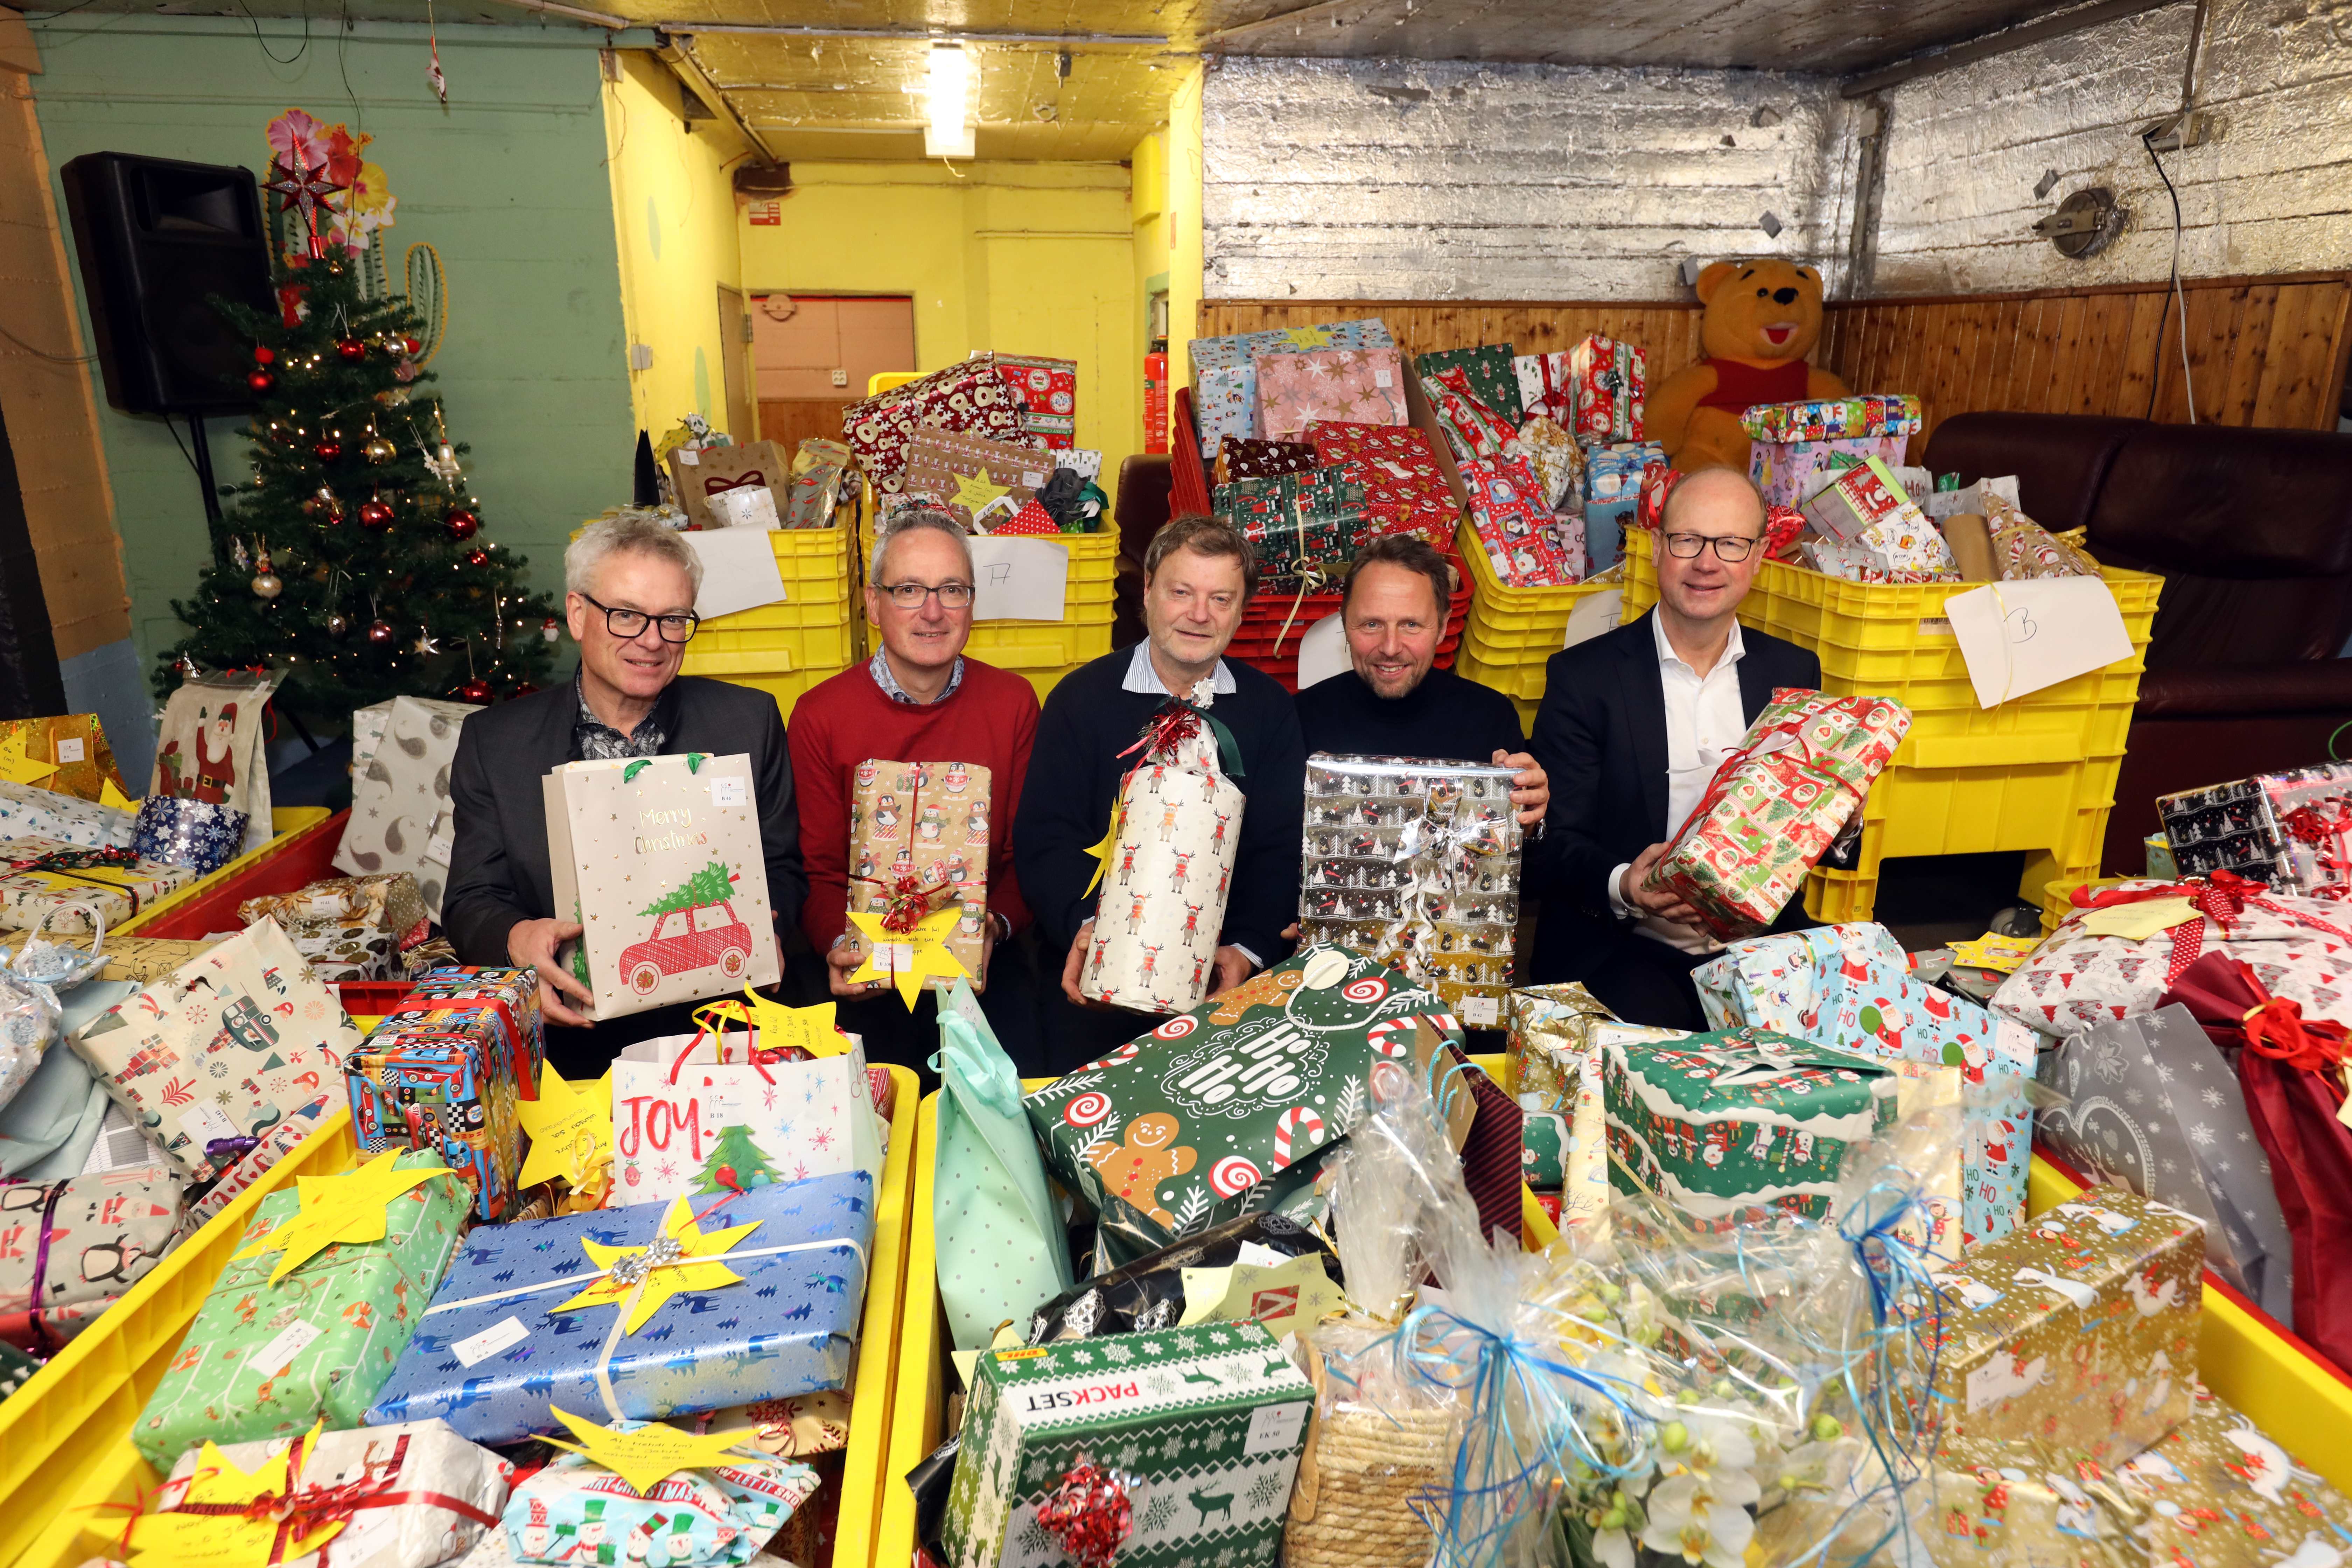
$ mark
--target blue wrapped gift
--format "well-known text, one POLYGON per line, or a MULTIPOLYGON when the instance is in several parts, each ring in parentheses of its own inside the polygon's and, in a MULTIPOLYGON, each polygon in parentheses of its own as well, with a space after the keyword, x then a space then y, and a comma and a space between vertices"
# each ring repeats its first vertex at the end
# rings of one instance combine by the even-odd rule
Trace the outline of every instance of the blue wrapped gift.
POLYGON ((845 1386, 851 1370, 874 1227, 874 1183, 865 1172, 751 1188, 720 1204, 707 1197, 474 1228, 364 1420, 371 1426, 441 1418, 469 1440, 494 1445, 561 1431, 552 1405, 599 1421, 653 1419, 845 1386), (647 1250, 666 1232, 685 1243, 682 1260, 643 1267, 647 1250), (566 1308, 588 1290, 627 1300, 566 1308), (599 1362, 609 1377, 610 1403, 600 1390, 599 1362), (635 1327, 614 1332, 624 1311, 635 1327))
POLYGON ((1246 437, 1257 435, 1255 358, 1256 354, 1324 349, 1384 348, 1396 346, 1382 318, 1374 318, 1191 340, 1188 344, 1196 427, 1204 461, 1213 461, 1225 436, 1246 437))
POLYGON ((141 858, 192 868, 206 876, 238 856, 250 822, 249 814, 217 804, 187 797, 152 795, 142 803, 136 818, 134 846, 141 858))

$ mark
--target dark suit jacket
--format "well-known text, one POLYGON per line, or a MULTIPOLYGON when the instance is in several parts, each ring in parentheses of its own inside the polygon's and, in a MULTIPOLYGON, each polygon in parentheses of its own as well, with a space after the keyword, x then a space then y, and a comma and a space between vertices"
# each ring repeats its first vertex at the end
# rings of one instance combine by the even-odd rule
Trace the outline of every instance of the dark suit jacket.
MULTIPOLYGON (((1528 749, 1549 775, 1551 795, 1543 843, 1531 865, 1541 912, 1528 973, 1537 984, 1587 977, 1591 955, 1617 922, 1606 894, 1612 870, 1667 837, 1667 741, 1663 686, 1650 613, 1633 623, 1551 656, 1528 749)), ((1816 654, 1743 626, 1743 655, 1737 668, 1744 719, 1752 723, 1777 687, 1819 689, 1822 670, 1816 654)))
MULTIPOLYGON (((571 760, 577 699, 574 681, 568 678, 551 688, 495 705, 467 720, 451 769, 450 788, 455 833, 442 925, 463 963, 500 965, 509 963, 508 934, 516 922, 554 916, 541 778, 571 760)), ((665 690, 656 707, 667 734, 667 753, 748 754, 760 818, 770 898, 780 937, 795 929, 808 889, 798 847, 798 820, 784 726, 773 698, 762 690, 700 678, 679 677, 665 690)))

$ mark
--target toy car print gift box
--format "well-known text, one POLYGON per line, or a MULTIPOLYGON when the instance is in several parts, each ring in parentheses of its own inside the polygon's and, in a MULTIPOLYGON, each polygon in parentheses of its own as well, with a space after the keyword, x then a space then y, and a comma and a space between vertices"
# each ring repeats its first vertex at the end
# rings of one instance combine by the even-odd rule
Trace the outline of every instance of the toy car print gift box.
POLYGON ((595 1016, 609 1018, 775 983, 780 972, 750 759, 697 753, 572 763, 553 770, 542 780, 555 906, 584 926, 575 966, 593 994, 595 1016))

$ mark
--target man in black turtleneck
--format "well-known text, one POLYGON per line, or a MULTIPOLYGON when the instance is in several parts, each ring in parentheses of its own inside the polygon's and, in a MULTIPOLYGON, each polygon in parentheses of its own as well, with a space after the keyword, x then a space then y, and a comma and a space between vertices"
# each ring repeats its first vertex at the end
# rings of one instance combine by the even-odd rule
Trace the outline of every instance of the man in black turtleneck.
POLYGON ((1452 569, 1444 554, 1410 534, 1378 538, 1357 556, 1345 580, 1342 615, 1353 668, 1299 691, 1296 703, 1307 752, 1407 756, 1516 766, 1513 795, 1523 825, 1541 824, 1550 797, 1546 774, 1527 752, 1516 708, 1502 693, 1433 666, 1452 592, 1452 569))

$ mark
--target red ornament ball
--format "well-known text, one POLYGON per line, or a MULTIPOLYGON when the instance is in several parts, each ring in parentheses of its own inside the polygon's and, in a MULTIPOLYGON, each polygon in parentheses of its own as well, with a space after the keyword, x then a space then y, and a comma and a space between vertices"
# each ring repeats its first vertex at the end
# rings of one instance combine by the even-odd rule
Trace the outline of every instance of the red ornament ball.
POLYGON ((412 357, 420 352, 423 346, 420 341, 411 337, 403 339, 403 348, 405 354, 412 357))
POLYGON ((489 558, 485 551, 478 547, 469 552, 463 559, 466 565, 478 570, 489 564, 489 558))
POLYGON ((394 521, 394 509, 388 504, 376 500, 362 503, 358 510, 358 518, 362 526, 370 528, 380 528, 387 526, 394 521))
POLYGON ((275 376, 267 370, 257 369, 248 374, 247 381, 251 389, 257 393, 268 393, 275 384, 275 376))
POLYGON ((478 531, 480 521, 477 513, 466 507, 450 510, 446 517, 446 523, 452 535, 459 541, 469 539, 478 531))
POLYGON ((477 676, 467 680, 457 689, 457 695, 459 700, 471 704, 486 704, 491 701, 494 695, 490 685, 477 676))
POLYGON ((316 458, 322 462, 331 462, 337 460, 343 453, 343 446, 340 441, 332 439, 323 439, 314 444, 312 450, 316 458))
POLYGON ((369 644, 380 647, 387 647, 393 643, 395 635, 393 628, 386 623, 379 619, 371 623, 364 633, 369 644))
POLYGON ((273 363, 277 357, 275 352, 266 345, 257 344, 253 350, 253 356, 257 363, 264 365, 273 363))
POLYGON ((365 357, 367 346, 363 341, 356 338, 349 338, 337 341, 335 346, 336 352, 340 358, 346 362, 358 362, 365 357))
POLYGON ((526 681, 518 685, 510 695, 518 698, 532 694, 541 689, 533 683, 526 681))

